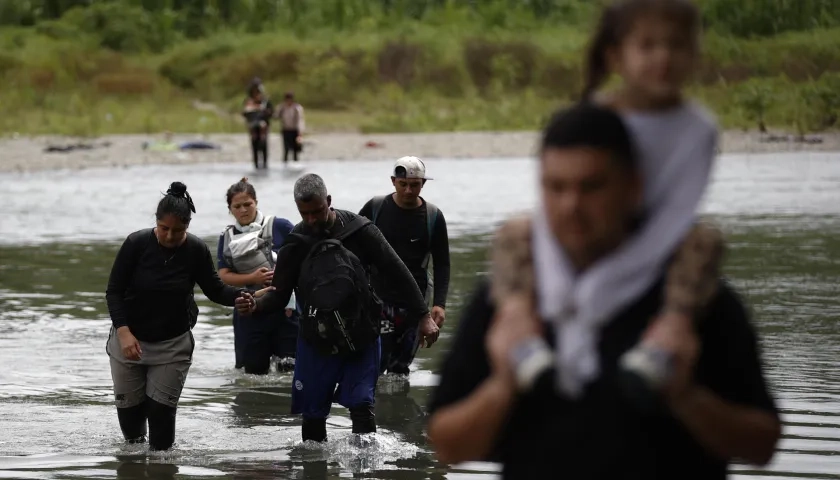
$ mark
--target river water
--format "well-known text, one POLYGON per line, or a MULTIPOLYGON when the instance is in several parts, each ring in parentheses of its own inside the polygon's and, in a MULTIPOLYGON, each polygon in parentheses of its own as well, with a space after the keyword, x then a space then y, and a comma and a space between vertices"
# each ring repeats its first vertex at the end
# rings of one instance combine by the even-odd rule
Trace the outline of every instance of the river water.
MULTIPOLYGON (((476 463, 447 467, 436 462, 424 437, 424 409, 442 353, 449 347, 459 304, 484 268, 485 247, 494 224, 510 214, 531 207, 535 199, 534 163, 528 159, 430 160, 431 181, 423 192, 445 212, 452 238, 453 274, 448 325, 434 349, 422 351, 408 382, 386 377, 380 383, 376 410, 380 427, 373 446, 360 452, 348 440, 350 422, 344 409, 335 406, 328 425, 331 439, 323 449, 300 445, 298 420, 288 414, 290 377, 273 373, 261 379, 234 371, 229 310, 200 298, 201 313, 194 333, 198 347, 179 408, 176 446, 171 452, 149 454, 142 446, 123 446, 112 402, 111 380, 104 348, 109 326, 103 291, 118 243, 130 232, 153 224, 153 207, 171 180, 186 182, 198 208, 190 230, 215 245, 217 235, 229 221, 224 198, 226 187, 250 172, 240 165, 141 166, 129 168, 0 175, 5 211, 0 221, 0 478, 67 479, 281 478, 496 479, 497 465, 476 463)), ((840 153, 722 156, 703 210, 724 227, 730 244, 726 272, 751 306, 763 346, 766 367, 785 422, 784 438, 772 465, 764 471, 735 465, 732 478, 840 478, 840 330, 838 301, 840 273, 840 153)), ((308 166, 327 180, 335 206, 357 211, 370 196, 389 192, 386 162, 319 162, 308 166)), ((290 194, 294 179, 278 170, 252 176, 263 210, 297 220, 290 194)))

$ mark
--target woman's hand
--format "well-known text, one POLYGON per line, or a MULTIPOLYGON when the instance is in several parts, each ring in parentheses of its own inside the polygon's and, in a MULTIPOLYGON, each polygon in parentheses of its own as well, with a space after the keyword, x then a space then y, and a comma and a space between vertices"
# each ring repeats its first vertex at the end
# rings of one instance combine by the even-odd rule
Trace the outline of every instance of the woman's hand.
POLYGON ((127 326, 122 326, 117 329, 118 338, 123 356, 129 360, 139 361, 142 353, 140 345, 137 339, 132 334, 127 326))
POLYGON ((250 283, 254 285, 262 285, 267 287, 271 285, 273 278, 274 271, 266 267, 262 267, 250 274, 250 283))

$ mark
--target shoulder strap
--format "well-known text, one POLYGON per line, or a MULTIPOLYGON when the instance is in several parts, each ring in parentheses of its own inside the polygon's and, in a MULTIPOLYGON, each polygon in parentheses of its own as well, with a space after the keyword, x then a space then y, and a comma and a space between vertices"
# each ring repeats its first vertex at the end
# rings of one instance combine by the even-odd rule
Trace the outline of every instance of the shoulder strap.
POLYGON ((371 201, 373 203, 371 204, 372 210, 372 216, 371 220, 376 225, 378 217, 387 195, 375 196, 371 201))
POLYGON ((362 216, 356 216, 352 221, 345 225, 342 231, 332 238, 343 242, 346 239, 371 222, 366 218, 362 216))
POLYGON ((429 239, 429 245, 431 245, 433 235, 437 217, 439 210, 433 203, 423 201, 426 203, 426 210, 427 228, 429 239))
POLYGON ((261 230, 259 236, 264 239, 267 237, 271 238, 271 241, 264 244, 263 247, 263 254, 265 255, 270 268, 274 269, 275 263, 272 254, 274 246, 273 229, 275 216, 271 215, 264 218, 264 222, 261 230))

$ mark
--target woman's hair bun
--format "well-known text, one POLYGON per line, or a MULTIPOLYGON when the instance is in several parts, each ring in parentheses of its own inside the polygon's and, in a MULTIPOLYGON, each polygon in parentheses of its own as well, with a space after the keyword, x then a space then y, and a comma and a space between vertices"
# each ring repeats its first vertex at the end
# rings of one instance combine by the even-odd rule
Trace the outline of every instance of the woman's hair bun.
POLYGON ((248 177, 244 177, 239 181, 242 183, 248 183, 248 177))
POLYGON ((172 183, 166 193, 177 197, 182 197, 186 194, 187 190, 187 185, 177 181, 172 183))

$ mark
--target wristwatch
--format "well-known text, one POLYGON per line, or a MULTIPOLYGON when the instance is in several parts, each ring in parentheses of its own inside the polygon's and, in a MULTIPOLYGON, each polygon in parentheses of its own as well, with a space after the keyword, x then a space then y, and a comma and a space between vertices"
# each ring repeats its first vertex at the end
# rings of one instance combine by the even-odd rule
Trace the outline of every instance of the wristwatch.
POLYGON ((529 391, 533 386, 536 380, 542 373, 553 365, 553 355, 552 350, 543 338, 539 337, 536 337, 523 341, 513 347, 510 352, 510 361, 513 368, 517 389, 521 392, 529 391))

